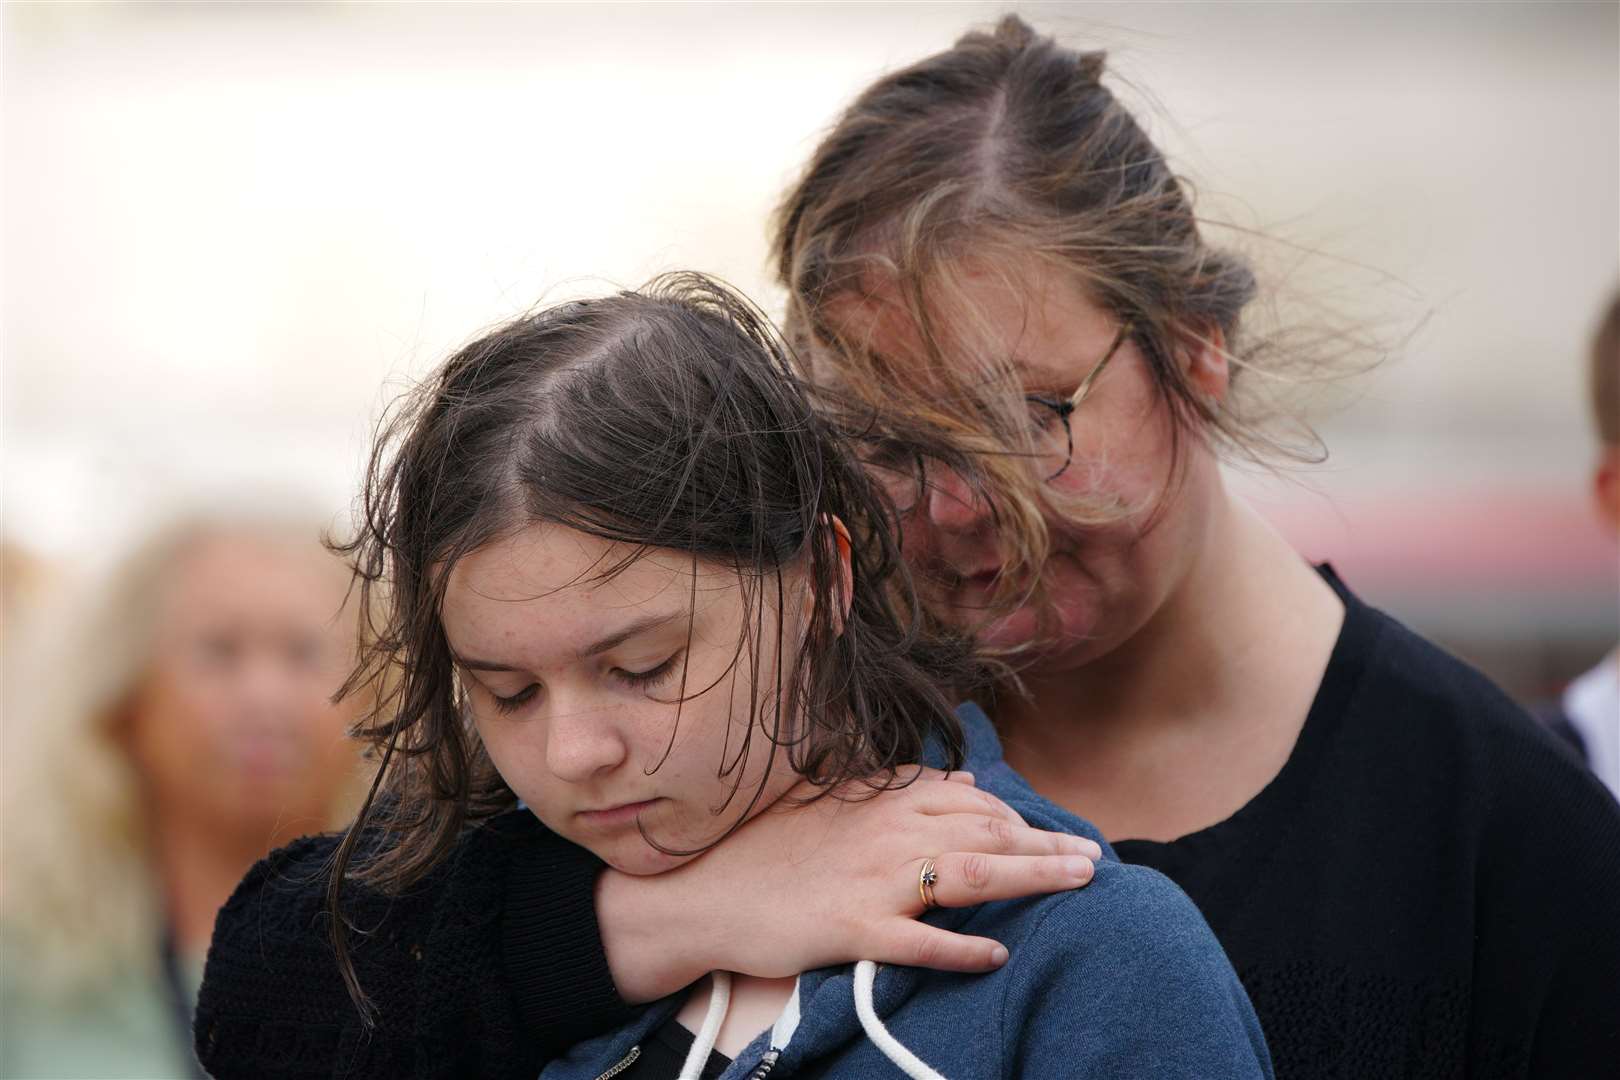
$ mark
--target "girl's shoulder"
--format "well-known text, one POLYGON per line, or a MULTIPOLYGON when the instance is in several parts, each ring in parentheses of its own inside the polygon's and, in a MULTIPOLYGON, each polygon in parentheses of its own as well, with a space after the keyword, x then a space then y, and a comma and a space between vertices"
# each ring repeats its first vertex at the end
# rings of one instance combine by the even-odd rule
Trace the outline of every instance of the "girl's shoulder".
POLYGON ((959 930, 1002 940, 1009 950, 999 1008, 1009 1044, 1028 1063, 1075 1063, 1074 1054, 1095 1055, 1098 1069, 1116 1053, 1145 1063, 1141 1075, 1270 1077, 1269 1058, 1255 1012, 1225 953, 1200 911, 1181 888, 1157 870, 1120 861, 1094 825, 1039 796, 1003 761, 976 770, 981 785, 1009 803, 1030 825, 1088 836, 1102 845, 1104 854, 1089 885, 1067 892, 979 906, 959 930), (1085 1037, 1076 1042, 1075 1017, 1085 1017, 1085 1037), (1165 1031, 1178 1032, 1175 1039, 1161 1038, 1165 1031))
POLYGON ((1180 888, 1158 871, 1108 858, 1099 863, 1093 882, 1080 889, 1045 897, 980 907, 963 931, 1001 938, 1010 951, 996 1003, 1005 1056, 1027 1074, 1118 1075, 1185 1078, 1213 1076, 1270 1080, 1270 1059, 1257 1016, 1223 949, 1193 903, 1180 888), (1124 1060, 1132 1063, 1127 1074, 1110 1071, 1124 1060))
POLYGON ((1168 963, 1181 967, 1198 964, 1210 969, 1224 982, 1231 974, 1230 964, 1202 914, 1182 889, 1157 870, 1120 861, 1094 825, 1036 794, 1020 776, 1003 762, 978 774, 982 787, 1004 800, 1033 827, 1069 832, 1096 840, 1104 849, 1091 882, 1084 887, 1060 893, 980 906, 971 916, 965 931, 997 938, 1007 944, 1014 964, 1046 965, 1085 962, 1091 971, 1112 971, 1119 975, 1168 963))
POLYGON ((967 932, 998 938, 1010 948, 1010 964, 1039 968, 1084 962, 1093 973, 1112 972, 1115 977, 1165 962, 1181 967, 1206 966, 1223 979, 1232 972, 1229 962, 1202 914, 1183 890, 1157 870, 1107 857, 1098 861, 1092 882, 1081 888, 1039 897, 981 905, 962 929, 967 932))

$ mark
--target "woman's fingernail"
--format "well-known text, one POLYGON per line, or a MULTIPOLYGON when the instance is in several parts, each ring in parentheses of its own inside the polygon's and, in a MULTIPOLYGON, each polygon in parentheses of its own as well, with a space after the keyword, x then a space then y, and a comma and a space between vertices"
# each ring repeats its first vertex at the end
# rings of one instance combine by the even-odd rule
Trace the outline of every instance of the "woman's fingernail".
POLYGON ((1008 959, 1008 952, 1005 947, 998 944, 992 949, 991 956, 992 963, 997 966, 1003 965, 1008 959))
POLYGON ((1081 881, 1089 881, 1094 872, 1094 865, 1089 858, 1079 857, 1065 859, 1064 866, 1064 871, 1072 880, 1081 881))
POLYGON ((1099 859, 1102 854, 1102 849, 1095 841, 1082 837, 1074 837, 1073 851, 1078 854, 1082 854, 1093 859, 1099 859))

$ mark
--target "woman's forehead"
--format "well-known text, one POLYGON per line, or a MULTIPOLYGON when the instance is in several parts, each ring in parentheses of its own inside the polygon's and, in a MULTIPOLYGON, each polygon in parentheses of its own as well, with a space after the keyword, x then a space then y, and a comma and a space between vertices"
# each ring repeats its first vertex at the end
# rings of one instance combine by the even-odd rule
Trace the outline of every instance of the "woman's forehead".
POLYGON ((230 531, 212 531, 199 534, 180 552, 166 571, 159 599, 159 615, 166 619, 203 617, 226 611, 312 611, 324 616, 335 615, 346 592, 348 576, 341 562, 322 549, 313 538, 294 538, 230 531))
MULTIPOLYGON (((936 363, 928 344, 930 336, 946 359, 960 358, 964 368, 976 359, 1008 363, 1034 378, 1060 378, 1072 373, 1075 362, 1106 346, 1117 332, 1117 320, 1065 276, 1034 266, 1012 274, 994 266, 966 266, 951 276, 949 283, 928 293, 929 337, 918 323, 913 296, 893 280, 828 301, 823 317, 848 346, 866 350, 901 370, 936 363)), ((818 349, 816 374, 835 374, 836 358, 818 349)))

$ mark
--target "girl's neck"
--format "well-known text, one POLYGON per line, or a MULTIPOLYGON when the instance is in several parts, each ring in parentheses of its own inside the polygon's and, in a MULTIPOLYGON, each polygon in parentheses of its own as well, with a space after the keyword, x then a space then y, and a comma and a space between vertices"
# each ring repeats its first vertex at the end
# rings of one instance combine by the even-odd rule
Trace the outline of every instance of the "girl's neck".
MULTIPOLYGON (((798 976, 773 979, 734 974, 732 978, 730 1004, 713 1048, 733 1059, 759 1035, 772 1027, 791 997, 798 976)), ((681 1025, 695 1034, 701 1028, 711 1000, 712 978, 707 976, 693 985, 676 1018, 681 1025)))
POLYGON ((1025 678, 1031 698, 998 703, 996 720, 1008 745, 1008 758, 1047 796, 1093 818, 1110 835, 1182 834, 1201 815, 1238 809, 1280 768, 1298 735, 1342 622, 1343 607, 1329 585, 1245 504, 1222 493, 1189 566, 1163 604, 1136 634, 1106 655, 1074 669, 1025 678), (1190 783, 1207 797, 1174 806, 1161 789, 1187 790, 1190 783), (1225 775, 1198 775, 1198 761, 1217 768, 1226 757, 1232 758, 1225 775))

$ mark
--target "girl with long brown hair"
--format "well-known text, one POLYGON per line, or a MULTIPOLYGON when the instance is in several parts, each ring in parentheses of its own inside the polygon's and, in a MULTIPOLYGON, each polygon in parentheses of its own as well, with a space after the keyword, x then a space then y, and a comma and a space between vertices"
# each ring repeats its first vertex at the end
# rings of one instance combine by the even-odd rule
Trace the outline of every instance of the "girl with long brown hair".
MULTIPOLYGON (((753 819, 798 816, 819 800, 853 803, 912 784, 919 760, 950 771, 969 763, 983 784, 1032 824, 1096 837, 1092 827, 1040 799, 1003 765, 988 718, 954 703, 995 671, 965 637, 936 626, 921 608, 897 546, 893 510, 833 421, 792 374, 784 346, 746 301, 706 278, 677 274, 645 289, 526 315, 464 348, 404 403, 378 441, 353 554, 363 609, 376 614, 351 685, 394 692, 362 730, 379 754, 378 783, 330 867, 333 945, 361 1011, 369 1007, 361 963, 394 946, 363 938, 353 905, 406 895, 447 862, 468 829, 556 837, 632 878, 658 878, 698 864, 753 819)), ((781 1074, 935 1078, 1107 1071, 1121 1077, 1271 1076, 1256 1018, 1218 944, 1186 897, 1160 874, 1106 860, 1089 887, 932 915, 931 925, 1017 943, 1005 967, 975 980, 871 963, 766 977, 720 971, 557 1058, 495 1034, 433 1046, 389 1037, 364 1040, 349 1064, 367 1072, 639 1080, 781 1074)), ((301 896, 275 886, 310 863, 308 846, 272 859, 223 921, 212 965, 308 948, 301 896)), ((255 1075, 283 1065, 263 1026, 246 1039, 229 1005, 235 973, 210 981, 198 1027, 204 1064, 218 1076, 255 1075)), ((919 915, 960 883, 961 864, 929 857, 894 865, 890 882, 919 915)), ((317 1013, 332 967, 320 978, 293 972, 282 1030, 298 1038, 325 1037, 344 1016, 317 1013)), ((1082 843, 1008 820, 1004 831, 1026 864, 1082 843)), ((710 900, 721 919, 770 901, 760 889, 710 900)), ((442 918, 480 920, 474 896, 444 896, 442 918)), ((908 442, 953 460, 954 451, 920 430, 908 442)), ((442 941, 425 964, 469 959, 442 941)), ((973 790, 948 782, 932 797, 973 790)))

